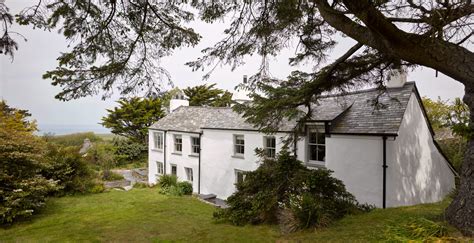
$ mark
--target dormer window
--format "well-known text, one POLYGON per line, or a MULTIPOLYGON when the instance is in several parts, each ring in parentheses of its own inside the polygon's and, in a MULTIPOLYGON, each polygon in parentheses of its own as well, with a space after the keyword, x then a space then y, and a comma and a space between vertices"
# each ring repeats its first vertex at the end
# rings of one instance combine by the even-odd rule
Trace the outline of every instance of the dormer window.
POLYGON ((323 129, 319 129, 315 127, 314 128, 310 128, 308 132, 308 160, 311 162, 315 162, 324 163, 325 159, 325 150, 326 152, 325 145, 325 135, 323 131, 323 129))

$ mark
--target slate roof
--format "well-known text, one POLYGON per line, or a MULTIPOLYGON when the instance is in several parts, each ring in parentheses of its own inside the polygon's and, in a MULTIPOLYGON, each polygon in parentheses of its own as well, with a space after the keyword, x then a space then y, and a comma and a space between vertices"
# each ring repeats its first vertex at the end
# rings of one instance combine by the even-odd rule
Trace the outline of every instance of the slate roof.
MULTIPOLYGON (((327 96, 320 99, 317 105, 313 107, 313 113, 311 117, 313 121, 331 121, 331 133, 350 134, 397 134, 401 122, 410 97, 415 88, 414 82, 407 82, 403 87, 387 89, 385 93, 381 94, 381 90, 373 89, 358 91, 342 95, 337 95, 327 96), (378 95, 380 105, 378 109, 372 104, 378 95)), ((245 130, 257 130, 253 125, 248 123, 237 113, 230 108, 200 107, 184 106, 177 109, 151 126, 152 129, 168 130, 188 132, 201 132, 203 128, 218 129, 245 130)), ((280 131, 291 131, 297 122, 289 121, 283 124, 280 131)))

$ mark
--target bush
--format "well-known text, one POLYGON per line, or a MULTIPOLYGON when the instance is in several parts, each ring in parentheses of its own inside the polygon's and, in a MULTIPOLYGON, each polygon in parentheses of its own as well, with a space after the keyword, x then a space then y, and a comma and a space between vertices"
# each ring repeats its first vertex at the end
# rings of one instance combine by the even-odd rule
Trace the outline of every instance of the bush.
POLYGON ((85 193, 90 191, 96 185, 94 172, 90 167, 90 166, 78 153, 76 147, 65 147, 53 144, 49 144, 45 158, 46 162, 41 172, 44 177, 55 180, 61 186, 62 190, 58 192, 60 195, 64 194, 85 193))
POLYGON ((135 142, 129 139, 119 138, 117 137, 113 139, 113 144, 116 148, 115 152, 118 165, 124 165, 133 163, 137 161, 142 161, 146 159, 147 155, 148 148, 146 144, 138 143, 140 142, 135 142))
POLYGON ((86 132, 84 133, 78 133, 63 135, 59 135, 45 134, 42 138, 48 142, 49 142, 68 147, 69 146, 74 146, 78 147, 83 145, 84 139, 88 139, 93 143, 95 143, 103 141, 100 137, 96 135, 92 132, 86 132))
POLYGON ((228 208, 219 210, 214 214, 215 218, 229 221, 236 225, 266 223, 292 224, 287 228, 306 228, 314 226, 324 227, 347 214, 360 210, 354 196, 346 191, 344 184, 339 180, 331 176, 331 171, 324 169, 310 170, 303 166, 301 162, 287 152, 282 152, 277 159, 265 159, 262 164, 256 171, 246 172, 246 179, 241 183, 237 183, 237 191, 227 199, 228 208))
POLYGON ((158 185, 162 188, 166 188, 174 186, 177 186, 177 177, 174 175, 161 175, 158 181, 158 185))
POLYGON ((101 193, 105 191, 105 187, 103 183, 95 183, 95 185, 91 188, 90 188, 89 192, 92 193, 101 193))
POLYGON ((189 182, 178 182, 176 187, 177 187, 178 190, 182 192, 183 195, 191 195, 193 191, 193 188, 191 183, 189 182))
POLYGON ((150 186, 146 183, 140 182, 136 182, 135 184, 134 182, 133 188, 147 188, 150 186))
POLYGON ((100 172, 101 178, 102 180, 107 181, 112 181, 123 180, 125 179, 123 175, 110 171, 111 172, 107 173, 107 177, 106 174, 102 172, 101 174, 100 172))

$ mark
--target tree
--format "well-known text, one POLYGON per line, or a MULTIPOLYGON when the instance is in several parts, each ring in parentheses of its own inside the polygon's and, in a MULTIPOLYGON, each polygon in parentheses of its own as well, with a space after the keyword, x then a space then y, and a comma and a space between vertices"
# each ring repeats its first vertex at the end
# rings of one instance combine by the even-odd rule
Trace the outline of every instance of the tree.
POLYGON ((0 101, 0 223, 10 223, 19 218, 24 218, 30 216, 39 208, 43 206, 47 195, 52 192, 60 189, 56 181, 47 179, 41 175, 40 171, 44 168, 45 144, 40 138, 36 137, 33 133, 36 129, 35 123, 28 121, 29 114, 26 110, 21 110, 9 107, 4 101, 0 101))
MULTIPOLYGON (((220 2, 190 1, 203 21, 212 22, 225 18, 231 21, 223 40, 204 50, 204 56, 187 64, 196 70, 217 62, 235 67, 243 63, 244 57, 257 53, 263 57, 260 72, 250 78, 247 88, 253 92, 254 103, 240 109, 246 118, 264 131, 274 129, 284 118, 296 118, 303 124, 311 109, 311 105, 324 93, 344 90, 369 83, 384 89, 384 79, 395 69, 412 68, 419 65, 432 68, 447 75, 464 84, 466 93, 463 99, 472 112, 474 105, 474 53, 467 48, 472 43, 474 6, 470 0, 436 1, 339 0, 335 1, 321 0, 305 1, 286 0, 282 1, 246 1, 220 2), (314 65, 313 72, 294 71, 285 81, 274 80, 269 75, 267 57, 277 54, 293 41, 297 42, 295 56, 289 59, 291 65, 309 61, 314 65), (338 46, 334 35, 342 35, 355 41, 354 46, 330 64, 326 62, 329 52, 338 46), (299 106, 307 106, 307 112, 298 111, 299 106)), ((201 37, 191 29, 182 24, 193 20, 194 14, 182 5, 187 2, 125 1, 55 1, 45 3, 39 1, 38 5, 28 8, 17 16, 17 22, 47 29, 60 27, 67 39, 73 41, 74 48, 58 57, 59 65, 55 70, 47 72, 44 77, 53 79, 53 84, 62 86, 63 90, 57 97, 65 100, 77 98, 104 90, 106 95, 115 87, 119 87, 122 94, 127 94, 138 88, 150 93, 155 92, 159 87, 157 80, 168 81, 166 72, 155 60, 171 54, 174 49, 188 45, 195 46, 201 37)), ((468 148, 461 171, 459 193, 447 210, 447 220, 467 235, 474 235, 474 218, 469 216, 474 210, 474 177, 472 173, 474 166, 474 141, 470 136, 468 148)), ((3 50, 14 50, 16 44, 9 39, 1 42, 3 50)), ((3 14, 4 30, 9 27, 8 15, 3 14)), ((470 116, 473 122, 474 111, 470 116)))
POLYGON ((232 93, 216 88, 214 88, 216 84, 207 85, 206 84, 197 86, 193 87, 190 87, 183 90, 184 94, 188 97, 190 106, 202 106, 223 107, 227 107, 231 105, 232 99, 232 93))
POLYGON ((136 97, 128 99, 123 98, 118 101, 119 106, 112 109, 107 109, 108 115, 102 118, 102 125, 107 128, 110 128, 112 133, 126 137, 134 141, 146 144, 148 143, 148 127, 160 119, 165 115, 162 109, 162 103, 160 99, 154 98, 139 98, 136 97))

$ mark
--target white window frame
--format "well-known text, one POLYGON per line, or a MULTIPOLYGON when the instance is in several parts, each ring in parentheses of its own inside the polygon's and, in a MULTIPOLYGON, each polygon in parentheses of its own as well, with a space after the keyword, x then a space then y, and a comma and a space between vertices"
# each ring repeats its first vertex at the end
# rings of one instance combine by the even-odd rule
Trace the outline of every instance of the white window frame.
POLYGON ((158 150, 163 150, 164 138, 163 133, 161 132, 153 132, 153 142, 154 146, 153 149, 158 150))
POLYGON ((242 174, 242 181, 245 181, 246 177, 245 171, 237 169, 234 169, 234 177, 235 177, 234 181, 235 185, 239 182, 238 181, 239 174, 242 174))
POLYGON ((170 164, 170 174, 173 175, 178 176, 178 168, 177 164, 170 164), (177 168, 176 169, 176 174, 173 174, 173 167, 177 168))
POLYGON ((241 157, 243 157, 245 153, 245 136, 240 134, 237 134, 233 136, 233 144, 234 156, 241 157), (237 141, 240 140, 244 142, 238 144, 237 141), (242 153, 241 154, 240 149, 238 149, 238 147, 242 149, 242 153))
POLYGON ((193 169, 188 167, 183 168, 185 169, 186 178, 189 182, 193 182, 193 169))
POLYGON ((176 153, 182 153, 183 147, 183 138, 181 134, 175 134, 173 135, 174 151, 176 153), (177 139, 181 140, 180 141, 180 143, 177 143, 177 139), (178 151, 178 146, 181 149, 179 150, 178 151))
POLYGON ((325 164, 326 150, 326 138, 324 139, 324 143, 320 143, 320 141, 318 141, 318 134, 323 134, 321 135, 325 136, 324 130, 322 128, 316 127, 312 127, 308 129, 307 138, 308 139, 307 144, 307 148, 308 152, 307 154, 308 162, 324 165, 325 164), (311 146, 316 146, 316 150, 320 147, 324 147, 324 157, 321 161, 318 157, 318 155, 316 152, 316 160, 312 160, 311 157, 311 146), (316 141, 315 143, 311 143, 311 138, 310 140, 311 133, 315 133, 314 132, 316 133, 316 141))
POLYGON ((192 136, 190 140, 191 140, 191 154, 192 154, 196 155, 200 153, 200 146, 201 142, 199 137, 195 136, 192 136), (195 139, 198 141, 198 144, 196 144, 194 143, 195 139))
POLYGON ((156 162, 157 168, 157 174, 159 175, 163 175, 164 173, 164 163, 159 161, 156 162))
POLYGON ((277 157, 276 156, 276 137, 274 136, 264 136, 263 139, 263 146, 264 152, 266 157, 273 158, 277 157), (268 144, 268 139, 273 139, 274 141, 274 147, 269 147, 268 144), (273 151, 273 153, 269 153, 269 151, 273 151))

